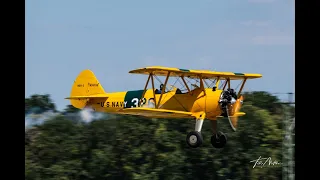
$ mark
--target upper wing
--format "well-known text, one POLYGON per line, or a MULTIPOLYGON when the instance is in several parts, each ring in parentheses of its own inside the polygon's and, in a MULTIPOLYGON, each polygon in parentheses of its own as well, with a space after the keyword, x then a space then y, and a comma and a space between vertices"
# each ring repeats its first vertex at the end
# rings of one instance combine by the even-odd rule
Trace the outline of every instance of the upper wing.
POLYGON ((195 70, 183 69, 167 67, 157 66, 153 66, 149 67, 141 68, 129 71, 129 73, 144 74, 148 74, 152 72, 154 74, 152 75, 162 76, 166 76, 170 71, 170 76, 183 76, 193 78, 197 78, 201 75, 203 79, 209 79, 213 78, 220 77, 220 79, 228 79, 235 80, 250 79, 259 78, 263 76, 260 74, 239 73, 229 72, 218 72, 206 70, 195 70))
POLYGON ((180 111, 178 111, 162 109, 144 108, 125 108, 120 110, 117 112, 124 114, 138 115, 142 116, 158 118, 183 118, 190 117, 194 114, 190 112, 180 111))

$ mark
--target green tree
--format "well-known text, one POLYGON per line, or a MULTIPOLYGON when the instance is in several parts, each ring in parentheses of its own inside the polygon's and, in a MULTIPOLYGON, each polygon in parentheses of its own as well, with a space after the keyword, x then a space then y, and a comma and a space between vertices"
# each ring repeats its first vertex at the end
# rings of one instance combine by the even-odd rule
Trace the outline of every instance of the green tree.
POLYGON ((260 108, 265 109, 273 114, 278 113, 282 113, 281 105, 279 104, 280 100, 275 96, 274 96, 267 92, 263 91, 254 91, 256 92, 244 93, 244 99, 245 103, 249 102, 253 104, 252 105, 260 108))
POLYGON ((68 106, 64 109, 63 113, 65 114, 70 113, 76 113, 80 111, 80 109, 76 108, 71 105, 66 105, 68 106))
POLYGON ((29 98, 25 98, 25 114, 32 112, 38 114, 42 113, 46 111, 52 110, 52 111, 56 112, 56 108, 55 105, 51 99, 49 94, 42 95, 36 94, 34 95, 33 95, 29 98))
MULTIPOLYGON (((25 134, 25 179, 77 179, 81 180, 116 179, 151 179, 158 180, 167 179, 171 180, 188 179, 281 179, 281 167, 275 167, 253 168, 251 161, 256 159, 260 156, 265 157, 270 157, 274 160, 282 160, 281 149, 282 133, 281 124, 283 117, 281 107, 267 103, 277 103, 279 99, 267 93, 255 92, 246 96, 246 100, 242 110, 247 114, 240 118, 238 131, 232 132, 227 118, 218 121, 218 128, 227 134, 228 140, 227 145, 222 149, 216 149, 211 146, 210 139, 212 135, 210 121, 205 121, 202 130, 204 141, 202 147, 195 149, 189 148, 185 142, 186 134, 194 129, 194 121, 187 119, 154 119, 132 116, 107 116, 100 120, 93 121, 89 123, 71 120, 69 116, 59 115, 52 119, 27 130, 25 134)), ((69 106, 63 112, 73 113, 79 111, 69 106)), ((27 107, 31 108, 41 106, 40 102, 34 103, 29 103, 27 107)), ((53 102, 48 98, 46 107, 53 102)))

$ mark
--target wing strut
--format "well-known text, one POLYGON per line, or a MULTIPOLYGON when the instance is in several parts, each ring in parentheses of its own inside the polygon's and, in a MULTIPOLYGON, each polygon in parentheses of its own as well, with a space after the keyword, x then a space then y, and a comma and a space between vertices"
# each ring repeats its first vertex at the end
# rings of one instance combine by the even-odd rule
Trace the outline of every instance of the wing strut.
POLYGON ((154 86, 154 77, 152 73, 150 73, 152 84, 153 93, 154 97, 154 101, 156 104, 156 98, 154 86))
POLYGON ((216 82, 215 87, 218 89, 220 81, 220 77, 218 77, 216 82))
POLYGON ((203 76, 200 76, 200 87, 204 94, 205 97, 206 95, 206 94, 203 81, 205 80, 201 77, 203 76))
POLYGON ((165 91, 168 80, 170 75, 170 71, 169 71, 165 80, 164 87, 163 85, 162 91, 160 96, 159 101, 156 106, 156 108, 158 108, 161 102, 162 97, 165 91))
POLYGON ((237 96, 240 97, 240 95, 244 86, 246 82, 247 78, 246 77, 243 81, 237 96))
POLYGON ((140 99, 143 99, 146 92, 146 90, 148 86, 151 76, 152 76, 151 73, 149 75, 145 86, 144 89, 142 96, 140 99))
POLYGON ((186 82, 183 75, 182 77, 181 75, 181 78, 188 91, 189 94, 191 92, 190 88, 189 88, 187 83, 186 82))
POLYGON ((227 84, 227 80, 225 80, 222 90, 225 90, 227 84))

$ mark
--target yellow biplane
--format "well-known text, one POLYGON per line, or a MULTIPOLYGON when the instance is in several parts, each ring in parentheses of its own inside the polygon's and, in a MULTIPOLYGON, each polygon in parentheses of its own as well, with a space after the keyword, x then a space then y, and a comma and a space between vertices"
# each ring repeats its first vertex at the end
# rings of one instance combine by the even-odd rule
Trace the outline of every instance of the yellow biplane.
POLYGON ((70 99, 71 104, 76 108, 82 109, 86 107, 89 107, 96 111, 120 114, 135 115, 156 118, 195 118, 195 130, 187 134, 186 142, 189 146, 195 148, 199 146, 203 143, 201 132, 203 121, 205 119, 211 120, 213 134, 210 140, 214 148, 223 148, 227 141, 226 134, 217 131, 217 119, 226 116, 229 120, 231 128, 235 131, 237 127, 238 117, 246 114, 239 111, 243 103, 243 98, 241 92, 247 80, 263 77, 259 74, 236 73, 230 72, 218 72, 206 70, 193 70, 156 66, 134 69, 128 73, 149 75, 146 83, 144 89, 131 91, 106 93, 92 71, 86 69, 80 73, 73 84, 70 97, 65 99, 70 99), (168 81, 173 78, 177 78, 185 89, 180 89, 173 85, 169 85, 168 81), (231 80, 240 80, 240 88, 238 92, 231 88, 231 80), (155 78, 165 77, 164 83, 161 82, 159 89, 155 87, 155 78), (196 82, 190 86, 188 84, 192 80, 196 82), (152 88, 147 89, 150 81, 152 88))

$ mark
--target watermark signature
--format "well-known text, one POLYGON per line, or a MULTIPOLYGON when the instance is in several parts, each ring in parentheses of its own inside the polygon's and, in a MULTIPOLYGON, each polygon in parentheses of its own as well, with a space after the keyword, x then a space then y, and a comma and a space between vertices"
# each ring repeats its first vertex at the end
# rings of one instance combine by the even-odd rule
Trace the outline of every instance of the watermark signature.
POLYGON ((253 168, 258 167, 262 168, 263 167, 269 166, 270 168, 270 166, 273 167, 278 167, 282 165, 282 163, 276 160, 273 161, 271 158, 271 157, 266 158, 262 158, 261 155, 258 159, 250 161, 252 163, 254 163, 253 168))

